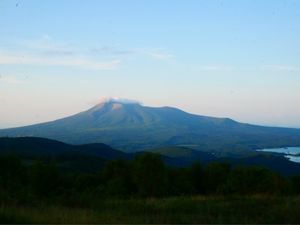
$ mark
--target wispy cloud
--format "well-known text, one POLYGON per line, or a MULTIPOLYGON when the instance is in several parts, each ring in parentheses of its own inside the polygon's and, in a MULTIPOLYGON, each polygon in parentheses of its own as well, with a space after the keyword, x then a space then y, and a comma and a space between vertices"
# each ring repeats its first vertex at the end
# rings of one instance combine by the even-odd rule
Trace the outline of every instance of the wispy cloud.
POLYGON ((165 49, 161 48, 138 48, 128 49, 117 46, 110 45, 90 46, 86 47, 78 46, 74 43, 60 42, 48 35, 43 35, 38 38, 27 40, 20 40, 13 43, 15 47, 13 49, 0 45, 0 65, 16 65, 51 66, 60 66, 77 67, 82 69, 95 70, 116 70, 126 56, 132 54, 138 57, 146 56, 156 60, 165 61, 175 58, 175 56, 165 49))
POLYGON ((157 49, 142 49, 141 52, 155 59, 160 60, 166 60, 174 58, 175 56, 172 54, 163 49, 155 48, 157 49))
POLYGON ((0 75, 0 84, 3 83, 15 85, 17 84, 21 84, 25 83, 25 81, 21 79, 17 78, 13 76, 6 76, 0 75))
POLYGON ((202 65, 198 66, 199 71, 200 70, 207 71, 229 71, 234 70, 234 67, 230 65, 202 65))
POLYGON ((99 70, 111 70, 116 68, 121 62, 120 60, 101 61, 95 60, 97 59, 92 59, 81 57, 48 57, 46 56, 42 57, 38 55, 26 53, 12 53, 0 52, 0 64, 5 65, 27 65, 50 66, 69 66, 78 67, 86 69, 99 70))
POLYGON ((0 48, 0 65, 24 65, 53 66, 68 66, 77 67, 85 69, 98 70, 111 70, 116 69, 121 62, 121 59, 113 57, 106 57, 106 55, 98 56, 91 53, 88 49, 84 50, 78 48, 65 43, 61 43, 55 42, 49 35, 45 35, 40 38, 35 40, 28 40, 19 42, 17 50, 13 49, 0 48))
POLYGON ((66 56, 75 55, 79 53, 80 53, 79 49, 72 45, 67 43, 59 42, 55 41, 51 36, 47 35, 43 35, 40 37, 35 39, 29 40, 24 40, 20 41, 17 43, 21 49, 27 49, 32 51, 43 55, 56 56, 66 56))
POLYGON ((32 40, 28 40, 20 42, 21 45, 40 52, 46 55, 53 56, 59 56, 82 55, 93 55, 91 56, 100 55, 123 55, 132 53, 134 51, 124 49, 116 46, 105 45, 101 46, 95 46, 88 48, 80 48, 73 44, 54 41, 52 37, 48 35, 44 35, 40 37, 40 38, 32 40))
POLYGON ((124 55, 133 53, 133 51, 129 50, 127 50, 119 48, 112 46, 103 46, 99 48, 94 47, 96 48, 91 48, 89 51, 90 53, 95 54, 101 54, 118 55, 124 55))
POLYGON ((288 65, 280 65, 275 64, 271 65, 265 65, 261 67, 266 70, 279 71, 292 72, 296 71, 300 71, 300 68, 298 67, 296 67, 288 65))
POLYGON ((109 102, 114 102, 126 104, 142 104, 142 102, 137 100, 129 99, 121 97, 118 97, 114 96, 116 97, 101 97, 98 101, 97 99, 97 104, 99 104, 109 102))

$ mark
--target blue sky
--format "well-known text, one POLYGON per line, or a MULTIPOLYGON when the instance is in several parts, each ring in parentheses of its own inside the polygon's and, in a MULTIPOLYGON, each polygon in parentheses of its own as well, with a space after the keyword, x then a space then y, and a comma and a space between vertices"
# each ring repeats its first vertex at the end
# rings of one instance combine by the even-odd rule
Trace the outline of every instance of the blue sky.
POLYGON ((30 0, 0 0, 0 128, 24 125, 56 119, 88 109, 104 97, 118 97, 138 100, 149 106, 173 106, 197 114, 231 118, 244 122, 267 125, 300 127, 300 1, 296 0, 219 1, 209 0, 153 0, 149 1, 131 0, 89 0, 85 1, 55 0, 36 1, 30 0))

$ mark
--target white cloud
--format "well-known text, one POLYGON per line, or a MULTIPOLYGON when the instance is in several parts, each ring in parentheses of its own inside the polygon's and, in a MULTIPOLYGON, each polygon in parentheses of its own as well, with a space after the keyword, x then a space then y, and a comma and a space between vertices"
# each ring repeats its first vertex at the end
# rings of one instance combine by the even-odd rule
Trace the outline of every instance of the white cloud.
POLYGON ((294 67, 295 66, 285 65, 279 65, 273 64, 275 65, 265 65, 261 68, 268 70, 277 71, 285 71, 287 72, 300 71, 300 68, 294 67))
POLYGON ((100 97, 99 99, 90 101, 87 103, 92 106, 97 105, 104 104, 102 103, 112 102, 124 104, 138 104, 142 105, 144 104, 140 101, 126 98, 114 96, 115 97, 100 97))
POLYGON ((197 67, 199 68, 198 69, 205 71, 229 71, 234 70, 234 67, 230 65, 201 65, 197 67))
POLYGON ((100 54, 104 55, 102 54, 113 55, 125 55, 133 53, 133 51, 131 50, 127 50, 120 48, 112 46, 103 46, 99 48, 91 48, 89 51, 89 53, 94 54, 100 54))
POLYGON ((25 83, 25 81, 21 79, 19 79, 13 76, 4 76, 0 75, 0 84, 3 83, 17 85, 17 84, 21 84, 25 83))
POLYGON ((175 57, 174 55, 167 52, 166 50, 162 49, 145 49, 141 50, 141 52, 149 56, 150 56, 155 59, 160 60, 166 60, 171 59, 175 57))
POLYGON ((173 54, 169 53, 166 49, 160 48, 148 48, 132 49, 130 50, 121 48, 118 46, 111 46, 107 45, 99 46, 89 46, 84 48, 80 47, 73 43, 61 42, 56 41, 49 35, 46 34, 34 39, 28 40, 15 41, 13 49, 0 45, 0 65, 16 65, 51 66, 66 66, 92 70, 112 70, 117 69, 123 58, 132 53, 138 55, 145 55, 154 59, 162 61, 169 60, 175 57, 173 54))
POLYGON ((102 61, 86 57, 78 56, 62 57, 58 56, 54 57, 46 56, 42 56, 35 54, 17 52, 11 53, 0 51, 0 65, 30 65, 55 66, 69 66, 78 67, 86 69, 99 70, 110 70, 114 69, 119 65, 121 61, 116 59, 108 61, 102 61))
POLYGON ((120 97, 102 97, 104 98, 100 98, 100 100, 98 102, 100 103, 113 102, 125 104, 141 104, 141 102, 136 100, 128 99, 120 97))
POLYGON ((46 55, 72 55, 78 53, 79 53, 79 49, 69 44, 60 42, 54 41, 51 36, 47 35, 44 35, 39 38, 31 40, 24 40, 17 43, 20 47, 22 49, 29 49, 29 50, 45 54, 46 55))
POLYGON ((38 39, 30 40, 24 40, 16 43, 16 49, 9 49, 5 47, 0 48, 0 65, 27 65, 50 66, 68 66, 77 67, 85 69, 98 70, 111 70, 116 69, 119 64, 121 63, 121 59, 112 59, 112 57, 107 58, 104 54, 102 57, 92 54, 89 50, 83 50, 77 47, 72 46, 67 43, 62 43, 56 42, 48 35, 44 35, 38 39))

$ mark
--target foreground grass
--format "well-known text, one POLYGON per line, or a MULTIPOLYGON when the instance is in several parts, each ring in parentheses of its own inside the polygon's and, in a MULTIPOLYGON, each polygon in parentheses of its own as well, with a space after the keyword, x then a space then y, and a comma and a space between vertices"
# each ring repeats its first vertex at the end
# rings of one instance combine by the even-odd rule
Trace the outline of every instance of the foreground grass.
POLYGON ((0 206, 0 223, 45 223, 49 224, 66 223, 70 224, 74 223, 78 224, 83 223, 101 223, 146 224, 153 223, 158 224, 187 223, 191 224, 195 223, 199 224, 204 223, 244 223, 249 224, 258 223, 263 224, 270 223, 274 224, 283 223, 300 223, 300 197, 274 197, 262 196, 240 197, 209 197, 196 196, 192 197, 176 197, 160 199, 132 199, 122 200, 118 199, 106 200, 100 201, 97 207, 89 208, 74 208, 58 206, 50 206, 42 205, 38 207, 14 206, 10 206, 4 205, 0 206))

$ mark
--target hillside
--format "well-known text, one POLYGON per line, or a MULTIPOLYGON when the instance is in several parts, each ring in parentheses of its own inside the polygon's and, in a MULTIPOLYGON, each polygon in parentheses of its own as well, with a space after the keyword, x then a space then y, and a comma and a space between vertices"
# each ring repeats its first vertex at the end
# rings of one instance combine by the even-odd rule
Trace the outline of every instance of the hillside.
POLYGON ((114 159, 129 159, 133 156, 114 149, 104 144, 69 145, 62 142, 43 138, 29 137, 23 137, 21 138, 0 138, 0 155, 12 155, 20 158, 24 160, 28 163, 31 163, 37 160, 55 164, 63 170, 75 172, 77 171, 82 172, 97 172, 103 167, 106 161, 114 159))
POLYGON ((142 151, 140 150, 169 146, 182 146, 204 151, 212 151, 221 156, 235 154, 243 154, 247 151, 259 148, 277 147, 286 146, 300 146, 300 129, 266 127, 240 123, 227 118, 218 118, 196 115, 185 112, 179 109, 168 107, 149 107, 134 103, 124 103, 113 100, 102 103, 88 110, 69 117, 50 122, 17 128, 5 129, 0 130, 0 136, 16 137, 31 136, 49 138, 73 144, 104 143, 127 152, 142 151))
MULTIPOLYGON (((117 159, 130 160, 139 155, 144 154, 144 152, 133 153, 125 153, 114 149, 104 144, 69 145, 62 142, 43 138, 29 137, 24 137, 20 138, 0 138, 0 155, 13 155, 25 160, 28 164, 38 160, 49 163, 53 163, 63 170, 74 172, 89 172, 96 173, 100 171, 107 161, 117 159)), ((253 152, 243 157, 229 157, 219 158, 208 152, 203 152, 184 147, 163 147, 165 148, 150 149, 145 151, 161 155, 161 158, 166 166, 175 167, 187 167, 191 165, 195 162, 200 162, 203 166, 213 162, 225 162, 235 166, 262 166, 285 175, 291 175, 300 174, 300 163, 291 162, 282 155, 265 152, 253 152)))
POLYGON ((188 164, 190 164, 194 162, 194 161, 198 161, 202 163, 205 163, 219 159, 212 154, 208 152, 204 152, 195 150, 185 147, 162 147, 164 148, 159 148, 147 150, 144 151, 155 153, 158 154, 172 158, 176 158, 186 162, 188 164))

